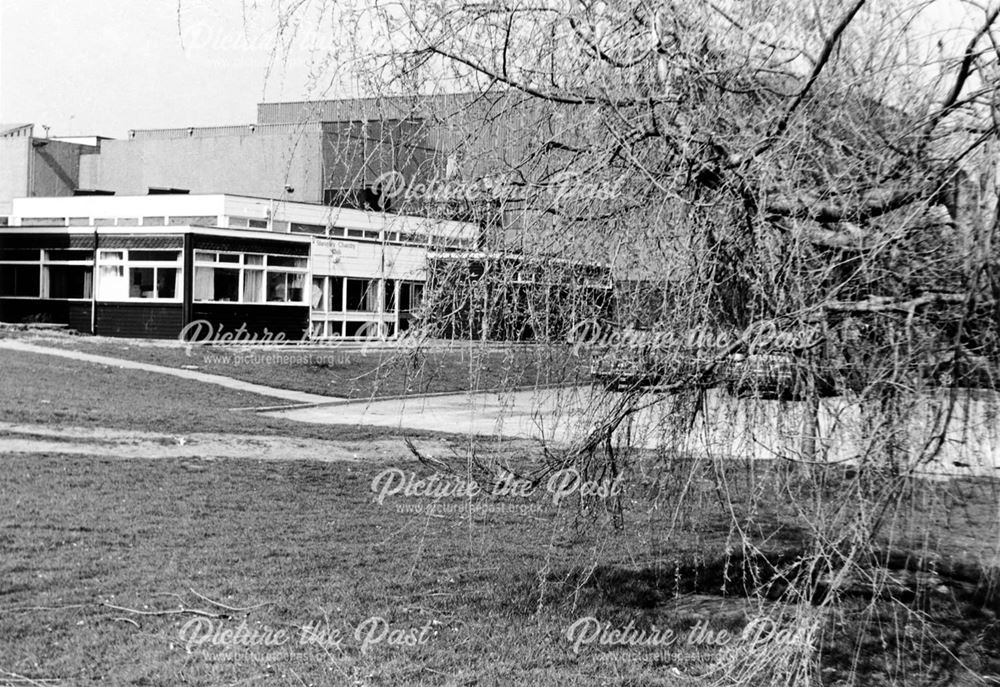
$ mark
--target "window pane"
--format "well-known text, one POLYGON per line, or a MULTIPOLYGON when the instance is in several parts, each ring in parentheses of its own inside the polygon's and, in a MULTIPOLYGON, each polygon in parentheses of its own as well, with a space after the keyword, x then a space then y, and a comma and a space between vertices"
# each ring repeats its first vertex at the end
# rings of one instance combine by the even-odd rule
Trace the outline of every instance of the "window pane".
POLYGON ((212 263, 216 262, 217 254, 212 252, 196 251, 194 258, 196 262, 212 263))
POLYGON ((304 269, 307 267, 307 260, 303 258, 288 256, 268 255, 268 266, 289 267, 304 269))
POLYGON ((218 261, 221 263, 240 263, 240 254, 232 254, 220 253, 218 256, 218 261))
POLYGON ((105 261, 111 262, 124 260, 124 251, 117 251, 101 250, 99 253, 99 258, 102 262, 105 261))
POLYGON ((239 298, 239 270, 235 269, 214 269, 214 300, 219 301, 229 301, 236 302, 239 298))
POLYGON ((9 249, 0 252, 0 261, 35 262, 39 262, 41 257, 40 251, 35 249, 9 249))
POLYGON ((92 294, 92 268, 88 266, 53 265, 45 268, 48 275, 48 297, 56 299, 90 298, 92 294))
POLYGON ((291 223, 291 231, 294 233, 301 233, 324 236, 326 230, 325 226, 299 223, 291 223))
POLYGON ((347 310, 357 312, 368 312, 373 311, 377 308, 374 299, 374 283, 372 280, 350 279, 346 279, 347 310))
POLYGON ((89 250, 49 250, 47 253, 47 260, 52 262, 67 261, 77 261, 90 260, 94 254, 89 250))
MULTIPOLYGON (((195 300, 204 301, 223 301, 234 302, 238 300, 239 292, 239 270, 235 269, 212 268, 208 267, 197 267, 195 275, 195 300)), ((174 268, 158 268, 162 271, 174 268)))
POLYGON ((329 311, 339 312, 343 312, 344 277, 329 277, 330 283, 329 297, 330 305, 329 311))
POLYGON ((262 293, 264 272, 256 270, 244 270, 243 301, 251 303, 258 303, 263 301, 262 293))
POLYGON ((40 293, 40 268, 35 265, 0 265, 0 296, 16 296, 39 297, 40 293))
POLYGON ((326 283, 326 279, 321 277, 314 277, 311 298, 311 306, 314 311, 325 311, 327 308, 327 300, 325 291, 326 283))
POLYGON ((129 260, 134 261, 148 262, 155 261, 162 261, 173 262, 179 260, 180 256, 180 251, 162 250, 130 250, 129 255, 129 260))
POLYGON ((38 227, 61 226, 65 226, 66 222, 66 217, 30 218, 25 217, 21 219, 21 226, 26 227, 38 227))
POLYGON ((394 312, 395 308, 395 289, 396 283, 391 280, 386 280, 385 284, 384 299, 384 310, 387 312, 394 312))
POLYGON ((129 298, 155 298, 154 286, 155 281, 155 268, 132 268, 129 270, 130 274, 130 279, 129 298))
POLYGON ((248 265, 264 265, 264 256, 260 254, 246 254, 245 256, 244 263, 248 265))
POLYGON ((411 284, 406 282, 405 282, 400 285, 399 303, 399 308, 401 313, 408 312, 411 308, 411 284))
POLYGON ((195 267, 194 289, 194 293, 193 297, 195 301, 210 301, 214 300, 215 293, 214 286, 214 268, 208 267, 195 267))
POLYGON ((122 300, 128 298, 128 283, 125 277, 125 267, 116 265, 101 265, 99 273, 98 297, 105 300, 122 300))
POLYGON ((288 288, 287 301, 292 302, 301 303, 305 301, 305 275, 301 274, 289 274, 287 277, 288 288))
POLYGON ((177 291, 178 282, 177 278, 178 268, 169 268, 161 267, 157 269, 156 277, 157 281, 156 293, 158 298, 175 298, 178 296, 177 291))
POLYGON ((216 226, 218 218, 215 216, 173 216, 169 218, 168 224, 172 226, 195 225, 211 227, 216 226))
POLYGON ((287 299, 287 292, 286 273, 269 272, 267 275, 267 302, 285 302, 287 299))

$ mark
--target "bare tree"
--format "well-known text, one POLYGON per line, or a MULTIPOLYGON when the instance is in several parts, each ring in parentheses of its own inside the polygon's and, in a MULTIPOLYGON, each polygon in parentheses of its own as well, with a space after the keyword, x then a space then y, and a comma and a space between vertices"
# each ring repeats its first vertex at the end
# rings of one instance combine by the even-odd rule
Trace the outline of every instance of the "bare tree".
MULTIPOLYGON (((473 218, 489 231, 484 250, 520 260, 486 279, 455 269, 470 284, 440 312, 460 318, 503 301, 497 294, 516 282, 523 266, 558 258, 589 267, 587 288, 570 289, 553 308, 564 316, 575 298, 593 304, 597 264, 616 305, 612 314, 579 308, 602 331, 631 327, 647 333, 641 360, 655 370, 658 388, 628 381, 588 406, 590 432, 575 445, 548 451, 552 467, 572 463, 590 471, 620 470, 653 454, 666 471, 680 456, 707 455, 719 475, 734 458, 761 458, 755 442, 811 486, 794 507, 810 531, 810 543, 793 562, 776 563, 751 587, 764 596, 782 579, 784 599, 814 602, 797 620, 811 627, 821 625, 841 598, 863 587, 875 597, 887 578, 872 571, 900 563, 886 543, 908 509, 923 472, 940 466, 943 446, 960 443, 966 454, 948 453, 950 463, 996 448, 995 439, 962 435, 990 422, 997 373, 1000 282, 996 236, 1000 226, 996 186, 1000 116, 1000 5, 968 1, 818 0, 810 3, 697 0, 693 2, 465 0, 336 3, 317 0, 279 6, 288 17, 317 17, 331 30, 330 84, 349 85, 421 123, 431 152, 418 165, 425 181, 467 189, 444 198, 429 192, 398 202, 396 209, 473 218)), ((724 666, 731 681, 744 684, 802 684, 816 678, 813 645, 747 663, 737 656, 724 666)), ((531 303, 510 300, 535 340, 562 347, 582 318, 552 326, 551 294, 573 277, 561 277, 526 297, 531 303)), ((765 543, 727 494, 746 562, 764 553, 765 543)), ((637 358, 635 340, 619 337, 613 359, 637 358)), ((478 337, 490 327, 477 323, 450 329, 478 337)), ((916 555, 909 568, 926 570, 926 560, 916 555)))

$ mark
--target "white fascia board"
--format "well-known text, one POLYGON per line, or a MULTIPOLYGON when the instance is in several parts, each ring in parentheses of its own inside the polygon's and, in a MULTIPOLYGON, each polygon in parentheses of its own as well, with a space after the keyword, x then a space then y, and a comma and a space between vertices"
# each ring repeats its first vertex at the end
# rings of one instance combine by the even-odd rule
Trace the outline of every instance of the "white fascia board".
POLYGON ((29 218, 48 217, 97 217, 101 218, 155 216, 218 216, 224 212, 224 196, 220 195, 176 195, 38 197, 14 199, 12 216, 29 218))
POLYGON ((119 226, 28 227, 13 226, 0 228, 0 235, 47 234, 71 234, 92 235, 96 232, 100 235, 170 235, 197 234, 219 236, 234 238, 248 238, 304 244, 310 244, 313 240, 308 236, 272 232, 264 230, 231 229, 183 225, 177 226, 119 226))

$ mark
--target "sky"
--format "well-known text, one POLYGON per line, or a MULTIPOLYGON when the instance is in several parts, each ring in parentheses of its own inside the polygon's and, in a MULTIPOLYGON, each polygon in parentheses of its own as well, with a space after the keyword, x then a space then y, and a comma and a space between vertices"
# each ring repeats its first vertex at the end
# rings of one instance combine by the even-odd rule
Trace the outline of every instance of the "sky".
POLYGON ((257 102, 323 97, 324 89, 309 82, 309 51, 291 52, 283 65, 281 60, 270 68, 276 21, 268 2, 255 11, 250 0, 246 25, 241 0, 0 0, 0 123, 30 123, 51 128, 50 135, 100 135, 123 138, 129 129, 243 124, 255 121, 257 102))
MULTIPOLYGON (((313 70, 329 79, 328 70, 315 70, 310 49, 327 41, 316 21, 302 30, 293 50, 273 64, 272 57, 278 19, 271 0, 0 0, 0 123, 35 123, 37 135, 43 135, 42 125, 49 126, 51 136, 94 135, 125 137, 129 129, 247 124, 255 121, 257 102, 358 95, 335 90, 327 83, 313 83, 309 76, 313 70)), ((964 5, 958 0, 939 0, 925 18, 931 23, 949 18, 964 5)))

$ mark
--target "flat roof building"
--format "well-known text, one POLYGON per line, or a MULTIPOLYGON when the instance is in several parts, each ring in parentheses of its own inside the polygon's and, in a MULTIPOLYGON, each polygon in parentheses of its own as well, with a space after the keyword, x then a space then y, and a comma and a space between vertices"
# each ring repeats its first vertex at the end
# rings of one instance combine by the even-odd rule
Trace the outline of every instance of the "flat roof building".
POLYGON ((196 195, 170 193, 140 196, 90 196, 13 199, 11 216, 0 219, 0 321, 34 320, 62 323, 82 332, 113 336, 177 338, 196 331, 244 331, 259 338, 280 333, 287 340, 374 337, 393 338, 410 326, 420 305, 430 252, 466 250, 477 245, 478 227, 470 224, 226 194, 196 195))

